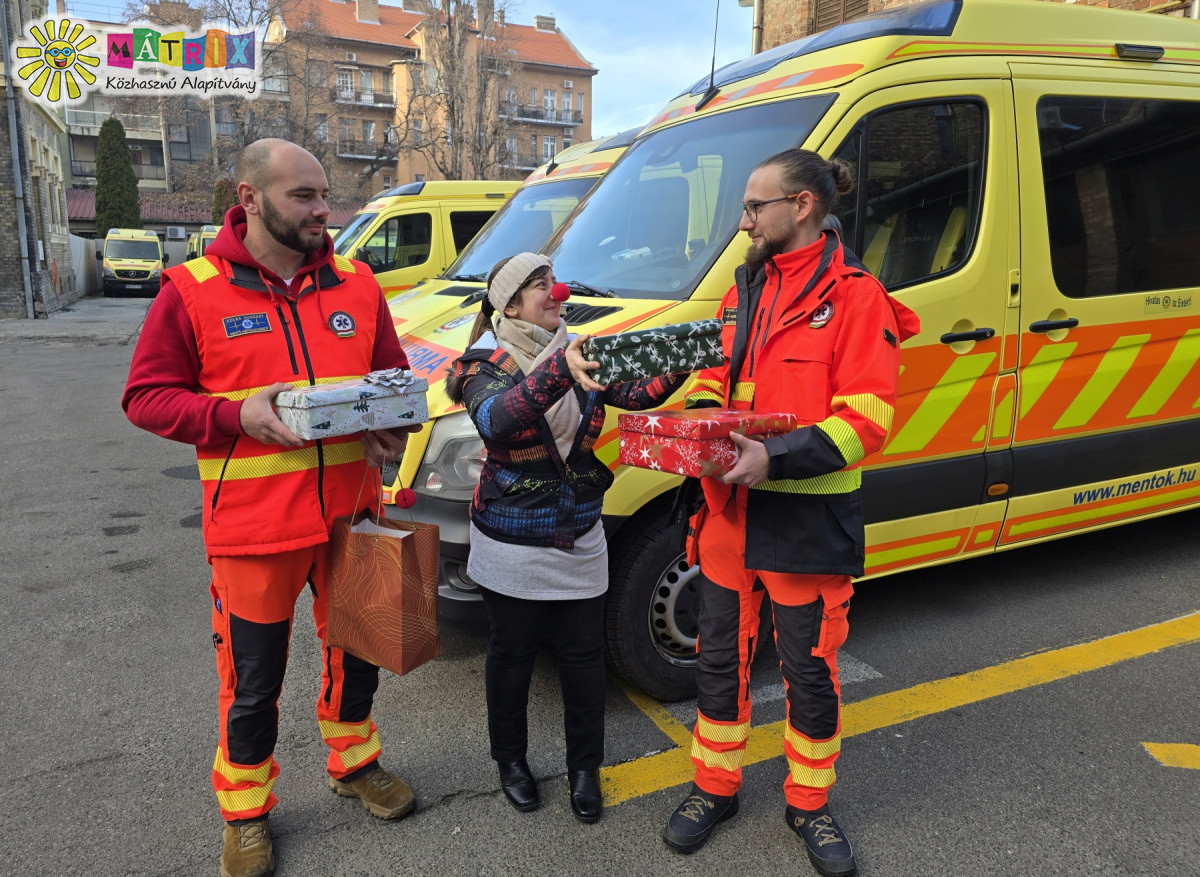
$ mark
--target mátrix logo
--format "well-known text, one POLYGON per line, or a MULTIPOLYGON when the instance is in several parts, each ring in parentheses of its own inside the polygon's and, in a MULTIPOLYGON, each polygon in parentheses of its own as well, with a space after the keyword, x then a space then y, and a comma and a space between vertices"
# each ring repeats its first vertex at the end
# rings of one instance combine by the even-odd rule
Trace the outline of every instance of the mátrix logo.
POLYGON ((27 83, 30 94, 52 103, 73 104, 82 102, 92 93, 127 95, 132 92, 151 92, 213 96, 219 94, 257 95, 261 69, 255 33, 235 34, 212 28, 197 36, 178 31, 165 33, 150 26, 128 25, 128 31, 87 33, 83 24, 49 19, 43 25, 33 24, 27 29, 31 39, 18 41, 14 51, 16 76, 27 83), (99 55, 84 54, 84 49, 104 50, 103 69, 99 55))

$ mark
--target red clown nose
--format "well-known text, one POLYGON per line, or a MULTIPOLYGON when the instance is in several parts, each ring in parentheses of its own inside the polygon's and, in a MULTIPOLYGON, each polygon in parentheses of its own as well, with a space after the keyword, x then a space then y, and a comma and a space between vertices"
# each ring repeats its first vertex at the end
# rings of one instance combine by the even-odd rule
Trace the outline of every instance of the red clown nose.
POLYGON ((559 282, 553 285, 551 291, 551 298, 555 301, 560 303, 566 301, 570 296, 570 291, 565 283, 559 282))
POLYGON ((396 492, 395 499, 395 504, 404 510, 410 508, 416 503, 416 493, 410 488, 403 488, 396 492))

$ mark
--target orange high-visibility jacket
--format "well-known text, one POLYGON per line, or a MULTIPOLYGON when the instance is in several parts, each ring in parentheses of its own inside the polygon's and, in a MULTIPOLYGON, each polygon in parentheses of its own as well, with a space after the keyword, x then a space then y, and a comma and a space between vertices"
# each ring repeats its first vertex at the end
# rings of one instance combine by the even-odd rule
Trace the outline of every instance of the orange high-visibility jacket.
MULTIPOLYGON (((296 298, 270 288, 259 271, 210 254, 163 272, 180 293, 194 331, 200 364, 198 393, 239 401, 278 381, 306 385, 354 379, 370 372, 380 310, 380 289, 366 266, 337 255, 306 275, 296 298)), ((296 449, 261 443, 246 434, 196 446, 204 496, 202 518, 205 543, 209 556, 279 553, 327 541, 333 518, 351 513, 361 489, 360 507, 375 506, 378 479, 368 472, 359 435, 319 439, 296 449)))
MULTIPOLYGON (((749 490, 745 568, 794 573, 862 575, 864 554, 864 527, 858 492, 863 459, 884 445, 894 415, 900 362, 899 343, 920 330, 916 314, 892 298, 860 264, 848 264, 837 234, 826 229, 820 241, 800 250, 774 257, 752 278, 744 265, 737 268, 734 284, 720 304, 726 364, 701 372, 686 401, 689 407, 711 405, 796 415, 802 425, 790 433, 764 440, 770 459, 769 479, 749 490)), ((704 478, 703 486, 708 509, 723 510, 732 489, 715 478, 704 478)))

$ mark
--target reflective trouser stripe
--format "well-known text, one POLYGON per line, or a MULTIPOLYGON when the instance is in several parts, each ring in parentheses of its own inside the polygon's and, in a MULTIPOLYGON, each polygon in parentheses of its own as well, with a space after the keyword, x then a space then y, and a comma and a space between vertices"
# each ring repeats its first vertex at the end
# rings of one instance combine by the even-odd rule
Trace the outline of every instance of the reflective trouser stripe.
POLYGON ((279 773, 279 768, 272 755, 262 764, 252 767, 241 767, 230 764, 218 746, 212 769, 212 781, 222 815, 226 819, 252 819, 267 813, 277 800, 271 790, 279 773))
POLYGON ((327 766, 331 775, 339 778, 346 775, 378 758, 381 750, 378 729, 369 717, 364 721, 351 724, 328 721, 319 721, 321 736, 331 749, 327 766))
POLYGON ((814 806, 795 805, 807 809, 815 809, 823 803, 828 790, 836 781, 834 763, 840 753, 841 736, 840 732, 830 739, 817 741, 804 736, 789 725, 785 725, 784 750, 789 766, 789 776, 785 783, 785 796, 791 804, 794 799, 808 799, 805 803, 812 803, 812 798, 821 798, 814 806), (818 789, 820 794, 813 795, 818 789))

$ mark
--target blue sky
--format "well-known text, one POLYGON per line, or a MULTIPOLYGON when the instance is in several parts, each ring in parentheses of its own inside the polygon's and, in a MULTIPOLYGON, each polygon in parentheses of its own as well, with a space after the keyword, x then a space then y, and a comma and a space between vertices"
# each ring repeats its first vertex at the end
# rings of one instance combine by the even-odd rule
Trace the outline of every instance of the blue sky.
MULTIPOLYGON (((592 80, 591 95, 587 98, 592 112, 592 138, 606 136, 646 123, 668 101, 709 71, 713 54, 713 25, 717 14, 718 0, 509 0, 508 21, 532 26, 536 15, 550 15, 583 56, 601 72, 592 80)), ((736 0, 719 0, 719 29, 717 44, 717 67, 750 56, 752 9, 739 6, 736 0)), ((72 13, 121 20, 125 0, 67 0, 72 13)), ((398 0, 381 0, 386 5, 396 5, 398 0)))
MULTIPOLYGON (((592 135, 597 138, 644 124, 674 96, 709 72, 713 55, 713 28, 717 10, 717 0, 515 0, 508 14, 508 21, 532 25, 535 15, 555 15, 557 25, 585 58, 601 71, 592 81, 592 135)), ((750 56, 752 9, 739 6, 736 0, 719 0, 720 14, 716 56, 717 67, 750 56)))

